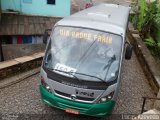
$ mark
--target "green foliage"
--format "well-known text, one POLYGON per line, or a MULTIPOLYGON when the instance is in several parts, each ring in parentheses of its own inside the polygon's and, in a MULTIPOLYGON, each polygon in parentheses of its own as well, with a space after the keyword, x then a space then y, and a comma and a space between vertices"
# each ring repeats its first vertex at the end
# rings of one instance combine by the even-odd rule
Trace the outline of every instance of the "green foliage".
POLYGON ((130 16, 129 20, 133 25, 136 29, 137 24, 137 20, 136 16, 130 16))
POLYGON ((153 1, 155 2, 147 3, 146 0, 139 0, 138 4, 139 6, 139 10, 137 16, 133 16, 131 19, 131 21, 135 27, 136 25, 141 37, 146 45, 150 50, 153 56, 160 58, 160 6, 158 2, 158 0, 153 1), (138 24, 137 22, 138 19, 138 24), (148 37, 149 36, 151 37, 148 37))
POLYGON ((139 3, 140 7, 139 14, 139 19, 138 26, 138 30, 141 31, 143 26, 144 25, 146 20, 145 20, 147 12, 147 5, 146 0, 140 0, 139 3))
POLYGON ((152 24, 153 22, 153 17, 154 19, 157 11, 157 2, 156 1, 151 3, 147 6, 149 8, 147 9, 144 23, 143 27, 147 26, 148 24, 149 28, 152 24), (151 24, 149 24, 150 22, 151 24))
MULTIPOLYGON (((157 1, 155 1, 149 4, 146 3, 146 5, 143 5, 145 6, 141 8, 144 9, 145 13, 144 11, 145 15, 142 17, 144 17, 142 22, 141 21, 142 19, 139 18, 139 22, 143 24, 137 24, 139 25, 138 28, 140 29, 138 29, 141 34, 141 37, 144 38, 146 37, 146 35, 150 34, 151 28, 153 24, 154 19, 153 21, 154 17, 155 18, 157 11, 157 1)), ((141 14, 143 14, 142 12, 141 14)))
POLYGON ((153 20, 152 31, 151 35, 154 37, 156 44, 155 48, 153 48, 157 50, 154 51, 154 55, 159 58, 160 58, 160 5, 157 5, 157 10, 155 16, 153 20))
POLYGON ((158 48, 160 48, 160 42, 159 40, 157 44, 158 48))
POLYGON ((137 12, 138 14, 138 0, 132 0, 131 5, 131 11, 137 15, 131 15, 129 18, 129 20, 133 25, 137 30, 137 24, 138 18, 137 14, 138 16, 137 12))
POLYGON ((156 8, 155 14, 156 12, 155 16, 155 20, 154 18, 155 22, 157 22, 160 26, 160 5, 158 4, 157 3, 156 8))
POLYGON ((139 0, 138 4, 131 4, 133 5, 131 6, 136 6, 132 8, 136 14, 136 15, 132 17, 131 21, 133 24, 138 30, 142 35, 142 36, 146 34, 150 29, 151 26, 153 22, 153 18, 155 18, 155 14, 157 11, 157 1, 155 1, 149 4, 145 1, 147 0, 139 0), (134 9, 138 6, 137 5, 139 6, 139 9, 137 10, 134 9))
POLYGON ((148 47, 155 47, 156 45, 156 43, 152 37, 148 37, 150 38, 146 38, 144 42, 148 47))
POLYGON ((160 58, 160 41, 156 41, 151 37, 147 38, 146 38, 144 42, 150 50, 152 55, 158 58, 160 58))

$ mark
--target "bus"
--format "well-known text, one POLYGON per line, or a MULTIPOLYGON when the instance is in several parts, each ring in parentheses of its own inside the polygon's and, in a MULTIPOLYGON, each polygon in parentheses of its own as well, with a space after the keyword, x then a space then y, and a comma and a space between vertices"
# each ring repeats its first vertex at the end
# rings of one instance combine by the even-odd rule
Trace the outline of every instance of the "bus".
POLYGON ((127 60, 131 59, 132 53, 132 45, 126 40, 126 36, 128 24, 128 20, 130 9, 130 7, 114 4, 102 4, 83 10, 72 15, 64 18, 54 25, 49 35, 45 30, 44 39, 44 43, 47 43, 45 53, 43 60, 42 65, 40 72, 41 80, 39 87, 42 100, 45 104, 61 109, 68 113, 79 115, 85 115, 99 117, 103 117, 111 114, 113 110, 116 103, 117 96, 120 83, 121 69, 123 58, 127 59, 127 60))

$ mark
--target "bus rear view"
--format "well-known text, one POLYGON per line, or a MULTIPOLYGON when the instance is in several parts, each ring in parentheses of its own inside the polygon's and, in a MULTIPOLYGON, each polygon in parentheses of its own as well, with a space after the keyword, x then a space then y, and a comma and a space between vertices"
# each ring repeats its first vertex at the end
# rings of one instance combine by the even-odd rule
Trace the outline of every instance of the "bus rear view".
POLYGON ((108 4, 102 4, 97 6, 87 9, 68 17, 63 19, 56 24, 53 28, 50 37, 49 37, 45 54, 41 70, 41 78, 40 91, 43 102, 50 105, 63 110, 66 112, 74 114, 82 114, 91 116, 102 117, 111 114, 115 105, 120 79, 121 70, 121 66, 124 54, 127 60, 131 58, 132 49, 131 45, 127 43, 127 48, 126 45, 126 32, 129 12, 130 8, 118 5, 108 4))

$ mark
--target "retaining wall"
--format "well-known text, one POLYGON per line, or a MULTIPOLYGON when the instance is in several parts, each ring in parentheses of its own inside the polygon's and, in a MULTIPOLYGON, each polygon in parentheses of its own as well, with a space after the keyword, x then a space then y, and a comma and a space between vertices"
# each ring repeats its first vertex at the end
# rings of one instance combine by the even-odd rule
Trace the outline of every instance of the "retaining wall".
POLYGON ((147 47, 146 47, 144 43, 140 37, 138 33, 136 33, 132 25, 130 23, 129 27, 129 31, 128 36, 130 41, 133 46, 133 48, 138 58, 140 63, 147 78, 149 83, 151 86, 155 94, 158 94, 160 87, 160 68, 157 66, 159 66, 152 55, 151 54, 147 47), (133 31, 135 32, 132 32, 133 31))
POLYGON ((7 60, 11 60, 15 58, 26 56, 31 55, 35 53, 42 52, 45 50, 45 45, 43 44, 10 44, 8 45, 7 43, 6 45, 2 45, 2 49, 3 55, 5 61, 7 60))
POLYGON ((38 67, 41 66, 44 53, 42 51, 41 53, 37 53, 29 56, 26 56, 22 57, 7 61, 3 62, 0 62, 0 80, 5 78, 13 76, 17 74, 19 74, 23 72, 28 71, 30 70, 38 67))

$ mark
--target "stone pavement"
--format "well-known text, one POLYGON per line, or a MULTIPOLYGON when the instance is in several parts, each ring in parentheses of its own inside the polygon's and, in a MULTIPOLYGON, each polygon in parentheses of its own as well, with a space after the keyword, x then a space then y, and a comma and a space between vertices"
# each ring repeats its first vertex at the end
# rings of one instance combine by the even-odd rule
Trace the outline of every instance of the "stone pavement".
POLYGON ((93 6, 94 5, 102 3, 111 3, 118 4, 126 6, 129 6, 130 5, 132 0, 72 0, 72 8, 71 12, 72 14, 80 10, 85 9, 87 3, 88 4, 92 4, 93 2, 93 6))
MULTIPOLYGON (((59 118, 59 120, 88 120, 92 119, 93 120, 97 120, 96 118, 92 118, 87 116, 77 116, 66 114, 64 111, 49 107, 43 104, 41 101, 39 90, 38 86, 40 82, 40 77, 39 75, 35 75, 33 76, 28 78, 14 85, 12 85, 6 88, 0 89, 0 97, 1 95, 0 104, 0 114, 10 113, 13 114, 33 114, 37 115, 48 114, 53 114, 59 118)), ((139 63, 135 54, 133 53, 132 59, 130 60, 124 60, 122 71, 122 75, 120 83, 120 90, 118 96, 116 105, 112 116, 117 115, 121 116, 123 114, 137 114, 137 115, 141 112, 141 108, 143 100, 142 97, 145 96, 155 97, 153 92, 149 85, 147 80, 139 63)), ((152 102, 148 101, 146 107, 147 105, 147 110, 152 104, 152 102)), ((107 117, 103 119, 104 120, 108 119, 107 118, 107 117)), ((113 120, 118 120, 116 119, 110 119, 113 120)))

